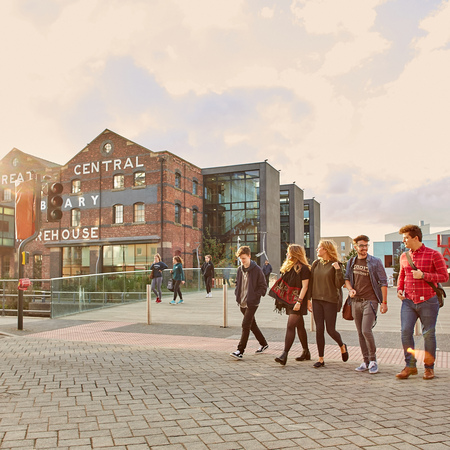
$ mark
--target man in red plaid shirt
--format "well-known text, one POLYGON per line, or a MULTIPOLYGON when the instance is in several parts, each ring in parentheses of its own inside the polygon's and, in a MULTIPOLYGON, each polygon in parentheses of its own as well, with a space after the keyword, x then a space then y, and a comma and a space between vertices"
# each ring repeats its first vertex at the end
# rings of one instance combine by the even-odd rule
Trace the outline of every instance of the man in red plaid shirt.
POLYGON ((449 278, 445 261, 442 254, 435 250, 426 247, 422 242, 422 232, 419 226, 413 225, 406 225, 400 229, 399 233, 403 235, 403 241, 417 270, 413 270, 404 252, 400 258, 400 271, 398 280, 397 295, 402 300, 401 313, 401 334, 406 366, 401 372, 397 374, 397 378, 404 379, 417 374, 416 361, 414 354, 414 339, 413 334, 416 321, 419 317, 422 324, 422 330, 425 351, 424 362, 425 369, 423 379, 434 379, 434 366, 436 354, 436 341, 435 330, 439 308, 438 298, 435 292, 426 281, 436 284, 440 282, 446 282, 449 278))

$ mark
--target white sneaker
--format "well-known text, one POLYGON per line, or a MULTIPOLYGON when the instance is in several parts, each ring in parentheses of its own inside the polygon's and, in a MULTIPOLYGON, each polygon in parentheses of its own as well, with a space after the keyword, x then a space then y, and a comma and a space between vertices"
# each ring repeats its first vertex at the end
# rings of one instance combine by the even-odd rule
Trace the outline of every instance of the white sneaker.
POLYGON ((371 361, 368 368, 370 374, 376 374, 378 371, 378 366, 376 361, 371 361))
POLYGON ((359 367, 355 368, 355 371, 362 372, 369 370, 369 367, 364 361, 359 367))
POLYGON ((209 294, 207 293, 205 297, 205 298, 209 298, 209 294))
POLYGON ((209 293, 209 298, 212 298, 212 292, 209 293))

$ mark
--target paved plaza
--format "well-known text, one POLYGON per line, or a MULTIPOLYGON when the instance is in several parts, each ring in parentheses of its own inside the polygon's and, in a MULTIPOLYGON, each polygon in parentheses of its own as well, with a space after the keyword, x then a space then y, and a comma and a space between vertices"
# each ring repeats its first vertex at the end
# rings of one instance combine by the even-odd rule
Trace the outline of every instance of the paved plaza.
MULTIPOLYGON (((213 299, 205 299, 203 294, 188 294, 184 305, 170 306, 165 296, 163 304, 151 306, 152 325, 147 325, 146 303, 128 305, 56 319, 24 318, 24 331, 17 331, 17 318, 0 317, 0 445, 0 449, 60 449, 216 449, 351 448, 429 449, 450 448, 449 397, 450 380, 448 323, 450 308, 447 304, 441 311, 438 327, 438 361, 435 380, 423 380, 421 366, 418 375, 399 381, 394 375, 403 367, 400 345, 398 304, 391 289, 389 314, 379 317, 375 331, 379 349, 380 372, 375 375, 354 372, 361 361, 354 323, 338 320, 338 327, 349 346, 350 360, 342 363, 337 345, 327 340, 324 369, 313 369, 312 364, 317 355, 313 332, 308 333, 313 361, 296 362, 295 358, 301 350, 297 341, 284 368, 273 360, 282 351, 286 317, 274 314, 271 300, 265 298, 256 317, 270 344, 267 352, 256 356, 257 341, 251 339, 243 360, 231 359, 229 352, 235 350, 240 330, 240 315, 231 301, 227 317, 227 327, 223 327, 223 305, 220 292, 215 291, 213 299)), ((420 357, 421 339, 418 335, 417 341, 420 357)))

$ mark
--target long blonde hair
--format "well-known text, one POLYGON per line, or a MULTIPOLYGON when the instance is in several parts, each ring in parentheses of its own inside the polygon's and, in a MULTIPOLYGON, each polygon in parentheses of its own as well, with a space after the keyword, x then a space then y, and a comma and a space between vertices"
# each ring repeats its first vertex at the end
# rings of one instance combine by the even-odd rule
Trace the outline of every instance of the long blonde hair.
POLYGON ((310 267, 307 260, 304 248, 297 244, 290 244, 288 247, 288 251, 291 257, 287 257, 283 263, 281 269, 280 267, 280 272, 283 273, 289 272, 293 267, 297 274, 300 270, 302 265, 307 265, 305 266, 310 267))
POLYGON ((329 257, 330 261, 336 262, 335 261, 339 262, 340 260, 340 256, 338 252, 337 245, 333 240, 331 240, 321 239, 319 243, 319 244, 327 253, 329 257))

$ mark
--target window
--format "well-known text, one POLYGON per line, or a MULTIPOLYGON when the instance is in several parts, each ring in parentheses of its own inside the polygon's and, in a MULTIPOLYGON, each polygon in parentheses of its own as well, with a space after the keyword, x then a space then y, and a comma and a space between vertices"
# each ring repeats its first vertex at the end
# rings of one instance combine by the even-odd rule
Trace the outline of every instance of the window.
MULTIPOLYGON (((103 272, 116 272, 138 270, 142 270, 150 266, 153 262, 157 249, 158 244, 130 244, 126 245, 105 245, 103 248, 103 272)), ((145 280, 143 286, 135 288, 145 290, 145 280)))
POLYGON ((193 182, 193 195, 198 195, 198 183, 195 179, 193 182))
POLYGON ((135 172, 134 175, 134 182, 133 186, 136 187, 145 186, 145 172, 141 171, 139 172, 135 172))
POLYGON ((175 223, 180 224, 181 222, 181 205, 179 204, 175 204, 175 223))
POLYGON ((176 174, 175 172, 175 188, 181 189, 181 174, 177 172, 176 174))
POLYGON ((123 205, 119 204, 113 206, 113 223, 116 224, 123 224, 123 205))
POLYGON ((77 275, 88 274, 90 273, 90 247, 86 246, 87 247, 63 247, 63 262, 62 273, 63 277, 73 276, 77 275))
POLYGON ((113 189, 123 189, 124 187, 124 175, 122 174, 118 174, 113 176, 113 189))
POLYGON ((3 200, 6 201, 11 201, 12 199, 12 193, 11 189, 8 188, 4 190, 3 200))
MULTIPOLYGON (((38 280, 42 279, 42 254, 34 254, 33 257, 33 276, 34 280, 38 280)), ((42 289, 42 282, 33 281, 33 287, 34 285, 36 289, 42 289)))
POLYGON ((198 210, 194 208, 193 211, 193 225, 191 225, 195 228, 198 228, 198 210))
POLYGON ((134 222, 137 223, 144 223, 145 221, 145 208, 143 203, 135 203, 134 206, 134 222))
POLYGON ((76 194, 81 192, 81 180, 77 179, 76 180, 72 180, 71 192, 72 194, 76 194))
POLYGON ((76 208, 71 210, 71 225, 72 227, 76 227, 80 226, 80 224, 81 214, 80 209, 76 208))

